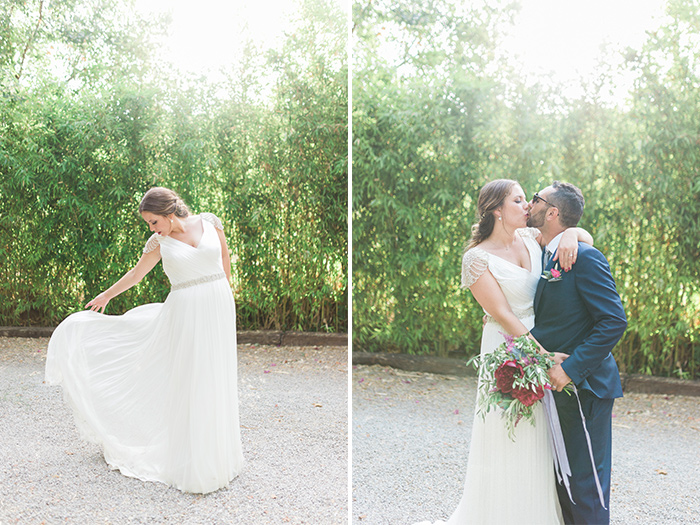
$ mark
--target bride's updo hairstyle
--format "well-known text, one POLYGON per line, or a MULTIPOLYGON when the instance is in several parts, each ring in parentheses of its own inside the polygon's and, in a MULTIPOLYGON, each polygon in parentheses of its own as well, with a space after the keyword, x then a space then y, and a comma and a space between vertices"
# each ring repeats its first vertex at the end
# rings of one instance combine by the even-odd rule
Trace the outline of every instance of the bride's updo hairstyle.
POLYGON ((493 212, 501 207, 517 182, 509 179, 497 179, 490 182, 483 186, 479 193, 477 205, 477 212, 478 222, 472 226, 471 233, 471 237, 467 246, 467 250, 479 244, 491 235, 495 225, 496 218, 493 212))
POLYGON ((148 212, 162 216, 167 216, 174 213, 176 217, 184 218, 190 215, 189 210, 177 193, 169 189, 162 187, 153 187, 146 192, 139 205, 139 213, 148 212))

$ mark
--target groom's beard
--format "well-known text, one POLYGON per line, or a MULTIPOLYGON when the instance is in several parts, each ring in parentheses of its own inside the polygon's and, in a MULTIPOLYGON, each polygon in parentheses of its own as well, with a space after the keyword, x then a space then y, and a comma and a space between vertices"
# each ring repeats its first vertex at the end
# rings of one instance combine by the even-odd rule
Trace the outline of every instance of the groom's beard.
POLYGON ((541 228, 544 224, 544 220, 546 209, 536 214, 530 216, 527 221, 527 227, 541 228))

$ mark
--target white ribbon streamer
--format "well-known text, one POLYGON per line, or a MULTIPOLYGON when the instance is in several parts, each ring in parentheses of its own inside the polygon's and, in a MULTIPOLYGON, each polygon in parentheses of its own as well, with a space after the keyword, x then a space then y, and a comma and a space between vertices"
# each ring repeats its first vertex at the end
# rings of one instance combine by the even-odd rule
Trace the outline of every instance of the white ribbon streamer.
MULTIPOLYGON (((576 505, 572 497, 569 480, 572 475, 555 402, 551 391, 546 389, 543 401, 548 422, 550 446, 552 450, 555 468, 559 482, 564 484, 571 502, 576 505)), ((586 421, 576 387, 572 384, 578 404, 583 427, 587 442, 589 454, 599 497, 602 507, 607 510, 604 503, 604 496, 600 483, 594 458, 590 436, 587 430, 586 421)))
POLYGON ((554 461, 555 469, 559 483, 563 483, 569 496, 571 502, 575 504, 572 497, 569 480, 572 475, 569 463, 555 402, 551 390, 546 390, 543 400, 545 412, 547 417, 549 431, 548 435, 554 461))
POLYGON ((587 442, 590 459, 600 501, 603 508, 607 510, 605 506, 603 493, 596 467, 589 433, 588 433, 586 425, 586 420, 584 415, 576 386, 572 383, 573 388, 577 399, 578 404, 583 427, 587 442))

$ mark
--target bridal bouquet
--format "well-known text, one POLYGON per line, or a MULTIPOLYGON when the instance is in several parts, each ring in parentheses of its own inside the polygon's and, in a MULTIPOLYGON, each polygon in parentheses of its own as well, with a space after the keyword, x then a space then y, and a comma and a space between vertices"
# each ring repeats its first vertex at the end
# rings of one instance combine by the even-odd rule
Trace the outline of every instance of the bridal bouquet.
POLYGON ((541 354, 535 341, 525 336, 515 338, 504 333, 505 341, 493 352, 472 358, 468 364, 473 364, 479 371, 479 394, 477 398, 477 412, 483 417, 493 409, 501 408, 510 439, 514 440, 515 427, 523 417, 534 425, 534 404, 543 398, 545 390, 552 389, 547 372, 554 364, 551 354, 541 354))

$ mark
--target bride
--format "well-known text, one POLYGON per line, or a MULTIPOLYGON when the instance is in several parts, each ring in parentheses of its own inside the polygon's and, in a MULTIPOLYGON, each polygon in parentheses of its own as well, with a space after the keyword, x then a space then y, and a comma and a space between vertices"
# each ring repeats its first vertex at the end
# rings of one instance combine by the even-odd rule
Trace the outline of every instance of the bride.
MULTIPOLYGON (((462 286, 469 289, 487 314, 481 341, 481 355, 493 351, 503 342, 505 333, 517 336, 528 334, 534 323, 533 299, 542 270, 542 253, 539 230, 526 227, 530 206, 520 185, 516 181, 502 179, 489 182, 480 191, 477 205, 479 221, 472 229, 472 236, 463 258, 462 273, 462 286)), ((558 524, 563 523, 556 490, 553 463, 542 405, 538 402, 535 413, 535 426, 523 421, 516 428, 514 442, 509 438, 500 414, 492 411, 483 419, 481 415, 475 415, 470 446, 464 492, 458 507, 448 521, 449 525, 465 524, 488 525, 558 524)), ((557 252, 561 267, 567 271, 574 262, 578 240, 592 244, 592 237, 582 229, 567 230, 557 252)), ((555 361, 561 363, 567 354, 555 354, 555 361)))
POLYGON ((230 261, 222 224, 215 215, 208 213, 193 216, 176 193, 166 188, 154 187, 147 192, 140 203, 139 211, 153 233, 136 265, 111 287, 86 304, 91 310, 72 314, 57 327, 49 343, 46 366, 47 383, 62 385, 65 399, 73 412, 77 426, 83 438, 100 445, 107 463, 125 475, 147 481, 162 482, 187 492, 208 493, 223 487, 241 471, 243 463, 238 408, 235 306, 230 287, 230 261), (172 286, 165 302, 139 306, 118 317, 102 314, 110 300, 139 282, 160 260, 172 286))

